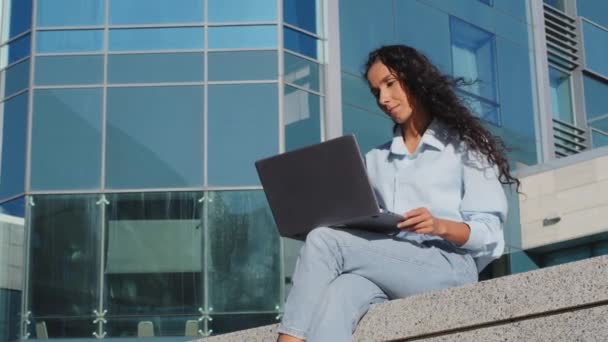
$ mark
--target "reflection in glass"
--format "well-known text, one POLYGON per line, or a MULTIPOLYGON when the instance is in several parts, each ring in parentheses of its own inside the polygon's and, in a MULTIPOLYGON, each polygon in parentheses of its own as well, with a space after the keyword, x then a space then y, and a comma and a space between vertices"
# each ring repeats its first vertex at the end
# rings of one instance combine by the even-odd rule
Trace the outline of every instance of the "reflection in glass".
POLYGON ((608 114, 608 83, 587 75, 583 75, 583 79, 585 103, 586 119, 594 119, 608 114))
POLYGON ((37 16, 36 23, 38 27, 82 26, 104 25, 104 0, 37 0, 37 16))
POLYGON ((162 24, 195 23, 203 22, 203 0, 181 0, 177 2, 174 0, 107 0, 110 2, 109 7, 109 19, 110 25, 162 24))
POLYGON ((320 123, 323 106, 320 96, 292 87, 286 85, 284 92, 285 99, 284 104, 285 146, 286 151, 292 150, 321 142, 321 130, 320 123))
POLYGON ((244 48, 277 48, 277 35, 276 26, 272 25, 264 25, 260 26, 234 26, 208 27, 208 40, 209 38, 208 48, 213 49, 244 48))
POLYGON ((456 18, 450 16, 450 23, 452 50, 453 77, 461 77, 468 81, 474 81, 474 83, 469 85, 463 86, 462 89, 468 92, 492 101, 497 101, 496 79, 495 42, 494 35, 456 18))
POLYGON ((290 28, 284 27, 284 45, 286 49, 296 52, 308 57, 315 59, 320 59, 322 54, 320 52, 321 44, 316 38, 290 28))
POLYGON ((116 189, 165 188, 178 188, 198 186, 202 185, 203 171, 203 86, 182 86, 154 87, 129 87, 109 88, 107 95, 107 151, 106 182, 108 188, 116 189))
POLYGON ((179 82, 195 82, 203 80, 204 55, 201 53, 156 53, 152 54, 115 54, 109 55, 108 64, 108 83, 146 83, 179 82))
POLYGON ((26 31, 31 29, 32 25, 31 18, 32 20, 32 0, 5 0, 0 3, 2 17, 0 19, 1 30, 0 37, 0 42, 4 42, 26 31))
POLYGON ((29 79, 30 63, 30 59, 26 59, 26 60, 17 64, 13 65, 7 69, 2 70, 0 73, 0 98, 5 98, 25 89, 29 88, 29 79))
POLYGON ((319 33, 321 24, 321 18, 320 11, 317 7, 320 3, 319 1, 311 0, 281 0, 283 3, 283 11, 284 21, 287 23, 313 33, 319 33))
POLYGON ((103 30, 56 30, 51 31, 38 31, 36 38, 36 53, 57 53, 80 52, 99 52, 103 50, 103 30))
POLYGON ((18 340, 20 333, 20 327, 21 307, 24 272, 24 266, 23 261, 25 246, 24 238, 25 234, 24 208, 25 202, 23 197, 0 205, 0 341, 14 341, 18 340))
POLYGON ((209 62, 209 81, 215 81, 253 80, 277 80, 277 53, 275 49, 271 51, 251 51, 211 52, 208 54, 209 62))
POLYGON ((305 88, 319 92, 323 91, 322 89, 323 67, 319 64, 286 52, 284 55, 284 70, 285 75, 284 77, 285 81, 305 88))
POLYGON ((280 239, 267 203, 265 195, 262 191, 226 191, 210 193, 208 221, 209 233, 209 285, 209 306, 213 308, 213 312, 242 311, 273 311, 280 303, 280 239))
POLYGON ((258 0, 254 1, 246 0, 208 0, 208 18, 209 22, 244 22, 267 21, 276 21, 277 17, 276 11, 277 9, 276 0, 258 0))
POLYGON ((571 94, 570 83, 570 75, 552 67, 549 67, 550 92, 551 96, 551 106, 553 117, 562 121, 569 123, 573 123, 574 118, 573 118, 571 94))
POLYGON ((584 41, 584 48, 585 64, 586 68, 603 75, 604 77, 608 77, 608 63, 605 62, 608 60, 608 30, 595 25, 585 20, 582 20, 582 25, 584 41))
POLYGON ((66 85, 89 84, 99 84, 103 83, 103 55, 90 55, 88 56, 40 56, 35 59, 35 85, 66 85))
POLYGON ((178 28, 154 28, 132 29, 114 29, 110 30, 109 39, 109 51, 129 51, 170 50, 187 50, 202 49, 204 45, 204 33, 202 27, 180 27, 178 28))
POLYGON ((93 310, 98 308, 99 292, 99 255, 101 214, 102 206, 96 204, 99 196, 87 195, 54 195, 50 196, 34 196, 33 201, 35 205, 30 207, 30 253, 28 286, 29 292, 28 310, 32 312, 32 333, 35 323, 45 322, 49 337, 90 337, 96 327, 93 323, 93 310))
POLYGON ((278 323, 277 319, 278 312, 274 313, 265 313, 223 314, 214 314, 211 316, 213 320, 210 323, 210 327, 213 331, 213 335, 223 334, 225 333, 267 325, 278 323))
POLYGON ((155 335, 168 336, 184 335, 186 321, 199 316, 198 308, 203 305, 203 230, 201 218, 202 207, 198 200, 203 196, 199 193, 138 193, 136 194, 114 194, 109 197, 108 213, 106 224, 106 258, 104 262, 105 286, 105 306, 108 311, 108 334, 113 337, 122 336, 136 336, 138 322, 151 321, 155 331, 155 335))
POLYGON ((592 141, 592 146, 593 148, 597 148, 605 146, 608 146, 608 132, 604 133, 596 130, 591 129, 592 141))
POLYGON ((3 68, 10 64, 30 55, 31 43, 31 38, 30 34, 26 34, 26 35, 5 45, 0 48, 0 68, 3 68))
POLYGON ((33 106, 31 173, 31 190, 97 189, 100 185, 101 159, 102 88, 84 88, 82 89, 40 89, 35 91, 33 106))
POLYGON ((256 160, 276 154, 279 150, 278 141, 278 107, 277 84, 210 85, 208 89, 209 108, 208 113, 209 134, 208 141, 208 185, 219 186, 259 185, 259 180, 253 164, 256 160))
POLYGON ((26 145, 27 123, 28 101, 28 93, 24 93, 0 103, 0 200, 8 198, 24 193, 25 182, 26 145))

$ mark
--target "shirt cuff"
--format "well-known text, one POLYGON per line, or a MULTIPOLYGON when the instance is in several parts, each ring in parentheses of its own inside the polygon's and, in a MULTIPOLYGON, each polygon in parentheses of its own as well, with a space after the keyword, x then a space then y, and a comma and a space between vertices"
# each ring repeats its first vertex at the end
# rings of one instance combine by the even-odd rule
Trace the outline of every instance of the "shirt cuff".
POLYGON ((475 221, 465 221, 464 223, 468 225, 470 229, 470 233, 469 238, 465 244, 460 247, 469 250, 482 250, 485 246, 485 236, 487 233, 487 228, 484 223, 479 222, 475 221))

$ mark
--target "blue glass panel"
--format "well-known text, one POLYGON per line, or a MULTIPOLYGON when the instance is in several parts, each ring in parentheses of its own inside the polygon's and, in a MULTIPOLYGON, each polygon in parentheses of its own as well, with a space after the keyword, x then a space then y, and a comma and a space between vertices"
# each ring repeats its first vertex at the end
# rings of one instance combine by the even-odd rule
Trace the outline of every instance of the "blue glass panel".
MULTIPOLYGON (((417 1, 397 1, 395 4, 395 28, 399 43, 403 43, 414 47, 425 54, 443 73, 452 73, 452 68, 450 38, 449 15, 445 12, 431 5, 417 1), (417 34, 423 29, 424 34, 417 34)), ((356 36, 351 39, 357 39, 356 36)), ((365 61, 361 60, 360 64, 365 61)))
POLYGON ((209 131, 208 164, 208 186, 243 186, 260 185, 254 164, 256 160, 276 154, 279 150, 278 141, 278 101, 276 84, 242 84, 240 85, 210 85, 208 91, 209 104, 208 117, 209 131))
POLYGON ((3 68, 10 64, 30 55, 31 42, 31 38, 30 34, 28 34, 0 48, 0 68, 3 68))
POLYGON ((32 12, 32 0, 5 0, 0 3, 2 17, 0 21, 2 27, 1 42, 4 42, 26 31, 31 29, 32 23, 31 24, 32 12))
POLYGON ((278 68, 277 65, 277 51, 254 51, 238 52, 234 52, 210 52, 208 55, 209 60, 208 69, 210 81, 254 80, 273 80, 277 79, 278 68))
POLYGON ((103 55, 93 55, 91 56, 40 56, 35 59, 35 85, 63 85, 86 84, 98 84, 103 83, 103 55))
POLYGON ((105 11, 104 4, 104 0, 38 0, 37 5, 37 21, 36 23, 38 27, 76 26, 91 26, 104 24, 104 15, 105 11))
POLYGON ((203 22, 204 14, 203 0, 181 0, 177 2, 174 0, 109 0, 109 21, 111 25, 136 24, 160 24, 183 23, 192 23, 203 22))
POLYGON ((202 27, 191 27, 187 28, 157 28, 135 29, 118 29, 110 30, 109 45, 110 51, 126 51, 149 50, 178 50, 201 49, 204 47, 204 32, 202 27))
POLYGON ((374 97, 371 93, 367 82, 363 78, 342 72, 341 84, 342 88, 342 102, 356 106, 371 112, 376 112, 381 115, 383 112, 379 108, 374 97))
POLYGON ((243 22, 266 21, 276 21, 277 17, 277 7, 276 0, 258 0, 254 1, 246 0, 208 0, 208 18, 209 22, 243 22))
MULTIPOLYGON (((343 70, 347 70, 352 73, 357 74, 361 73, 364 64, 370 51, 382 45, 392 44, 398 42, 395 36, 395 30, 393 17, 397 11, 394 11, 393 4, 397 5, 406 1, 378 0, 374 1, 364 0, 349 0, 347 5, 342 1, 339 6, 340 16, 340 48, 341 66, 343 70)), ((407 3, 412 3, 412 1, 407 1, 407 3)))
POLYGON ((9 68, 2 71, 0 77, 0 97, 3 98, 7 97, 24 89, 28 88, 29 84, 30 58, 24 61, 14 65, 9 68))
POLYGON ((450 23, 452 46, 452 52, 453 74, 456 77, 462 77, 469 81, 475 81, 473 84, 461 87, 469 92, 490 100, 497 101, 496 80, 495 42, 493 34, 482 30, 470 24, 452 17, 450 17, 450 23))
POLYGON ((322 92, 323 68, 320 64, 311 61, 294 55, 289 53, 284 53, 284 79, 285 81, 305 88, 320 92, 322 92))
POLYGON ((67 30, 65 31, 38 31, 36 39, 36 52, 41 53, 83 52, 97 52, 103 50, 103 30, 67 30))
POLYGON ((551 104, 553 117, 569 123, 573 123, 572 103, 570 85, 570 76, 563 72, 552 67, 549 67, 549 74, 551 98, 551 104))
POLYGON ((204 76, 204 55, 201 53, 157 53, 153 54, 123 54, 109 55, 108 66, 108 83, 140 83, 173 82, 193 82, 202 81, 204 76))
POLYGON ((107 96, 107 158, 106 181, 107 187, 113 189, 194 187, 202 185, 203 171, 203 86, 176 86, 174 87, 131 87, 109 88, 107 96))
POLYGON ((31 181, 31 190, 98 189, 100 185, 101 161, 102 92, 102 88, 87 88, 85 89, 48 89, 36 90, 34 94, 32 132, 31 181))
POLYGON ((2 133, 0 137, 0 200, 5 199, 20 194, 24 192, 26 151, 27 117, 28 107, 28 93, 25 93, 0 103, 0 132, 2 133))
MULTIPOLYGON (((543 2, 549 5, 562 11, 565 11, 565 0, 543 0, 543 2)), ((577 2, 581 1, 582 0, 577 0, 577 2)))
POLYGON ((364 155, 373 148, 382 144, 388 141, 392 138, 392 132, 393 122, 386 115, 373 113, 345 104, 343 104, 343 134, 355 134, 361 151, 364 155))
POLYGON ((601 147, 608 146, 608 134, 604 134, 595 130, 591 130, 592 138, 592 146, 593 148, 597 148, 601 147))
POLYGON ((583 20, 583 31, 585 54, 585 63, 587 68, 608 77, 608 58, 608 30, 599 27, 583 20))
POLYGON ((0 204, 0 213, 3 213, 9 215, 18 217, 23 218, 25 217, 25 197, 19 197, 19 198, 0 204))
POLYGON ((486 4, 490 6, 493 6, 493 0, 478 0, 481 2, 486 4))
MULTIPOLYGON (((318 12, 316 6, 319 2, 315 0, 282 0, 283 2, 284 22, 314 33, 318 33, 319 22, 321 18, 318 18, 318 12)), ((349 3, 343 6, 353 6, 349 3)))
POLYGON ((290 50, 312 58, 317 59, 321 58, 320 47, 321 47, 320 43, 317 39, 313 37, 295 30, 285 27, 284 30, 284 47, 290 50))
POLYGON ((246 48, 277 48, 277 33, 276 26, 272 25, 264 25, 262 26, 235 26, 209 27, 208 32, 208 37, 209 41, 208 46, 211 49, 246 48))
POLYGON ((501 126, 501 120, 499 108, 497 105, 488 102, 480 99, 476 97, 463 92, 459 92, 463 101, 467 106, 474 114, 480 118, 485 121, 493 124, 497 126, 501 126))
MULTIPOLYGON (((605 27, 608 27, 608 16, 606 15, 608 12, 608 2, 604 1, 590 0, 576 0, 577 11, 577 15, 587 18, 605 27)), ((554 0, 551 2, 562 2, 565 0, 557 1, 559 0, 554 0)))
POLYGON ((603 131, 608 133, 608 116, 602 119, 590 121, 588 122, 589 126, 603 131))
POLYGON ((586 115, 587 119, 591 119, 608 114, 608 84, 586 75, 583 76, 586 115))
POLYGON ((285 86, 284 93, 284 115, 286 151, 292 150, 320 142, 321 136, 321 128, 320 124, 323 107, 320 96, 289 86, 285 86))

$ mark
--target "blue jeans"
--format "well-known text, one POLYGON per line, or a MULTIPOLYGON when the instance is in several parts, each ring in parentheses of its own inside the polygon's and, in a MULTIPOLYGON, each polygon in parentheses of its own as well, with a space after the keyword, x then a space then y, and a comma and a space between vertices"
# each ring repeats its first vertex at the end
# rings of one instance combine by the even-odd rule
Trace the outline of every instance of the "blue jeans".
POLYGON ((356 326, 371 304, 409 296, 419 293, 477 282, 478 277, 475 263, 470 255, 442 240, 433 240, 420 243, 368 231, 326 228, 322 227, 310 232, 300 253, 293 276, 293 286, 286 302, 282 322, 279 327, 279 332, 310 341, 350 341, 356 326))

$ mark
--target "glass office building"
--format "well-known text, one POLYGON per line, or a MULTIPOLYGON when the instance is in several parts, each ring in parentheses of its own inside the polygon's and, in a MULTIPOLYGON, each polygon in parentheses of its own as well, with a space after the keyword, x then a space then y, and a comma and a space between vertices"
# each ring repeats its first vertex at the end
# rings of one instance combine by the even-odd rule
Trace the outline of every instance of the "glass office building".
MULTIPOLYGON (((278 322, 300 243, 279 237, 253 165, 254 160, 350 133, 356 134, 363 152, 391 138, 391 123, 378 109, 360 73, 368 52, 381 45, 403 43, 420 49, 447 74, 479 81, 458 91, 461 96, 494 133, 503 137, 511 148, 509 158, 516 169, 608 144, 608 121, 607 17, 596 2, 579 0, 566 9, 561 2, 547 1, 545 6, 526 0, 342 0, 1 0, 0 69, 0 342, 22 339, 122 339, 145 336, 180 341, 278 322), (557 61, 564 44, 539 39, 538 22, 563 17, 574 19, 577 47, 575 55, 585 52, 574 68, 557 61)), ((509 225, 506 230, 509 252, 518 250, 518 199, 512 193, 509 225)), ((486 277, 510 272, 505 262, 489 267, 486 277)), ((547 32, 563 32, 547 21, 547 32)))

